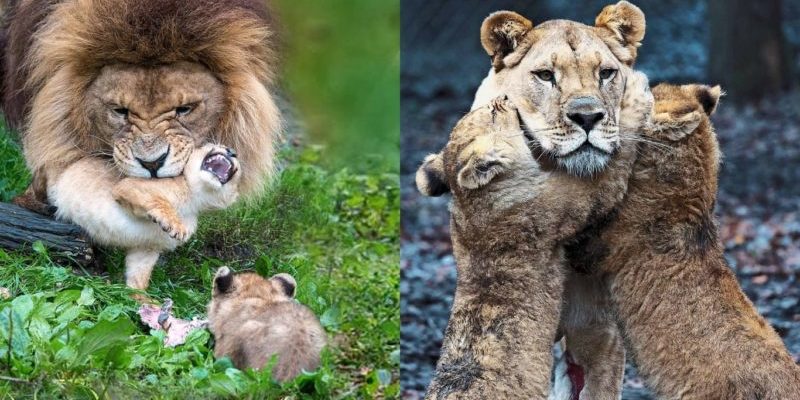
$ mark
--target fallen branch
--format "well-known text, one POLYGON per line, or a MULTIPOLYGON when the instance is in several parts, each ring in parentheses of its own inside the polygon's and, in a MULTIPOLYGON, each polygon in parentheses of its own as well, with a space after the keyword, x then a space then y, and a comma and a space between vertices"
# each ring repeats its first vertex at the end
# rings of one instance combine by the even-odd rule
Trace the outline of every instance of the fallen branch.
POLYGON ((5 203, 0 203, 0 248, 14 250, 29 249, 34 242, 39 241, 48 249, 48 254, 53 258, 59 260, 68 260, 83 266, 91 264, 94 260, 94 252, 85 234, 77 225, 61 222, 18 206, 13 204, 5 203))

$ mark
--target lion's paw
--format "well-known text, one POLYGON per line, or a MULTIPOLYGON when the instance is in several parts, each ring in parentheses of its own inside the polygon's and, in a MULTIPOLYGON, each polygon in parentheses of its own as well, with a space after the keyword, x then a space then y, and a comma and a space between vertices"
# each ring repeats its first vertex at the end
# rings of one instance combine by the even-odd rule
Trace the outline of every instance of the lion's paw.
POLYGON ((190 235, 190 231, 178 218, 162 213, 157 210, 151 210, 148 214, 149 218, 155 223, 157 223, 163 231, 167 233, 171 237, 181 242, 187 240, 190 235))

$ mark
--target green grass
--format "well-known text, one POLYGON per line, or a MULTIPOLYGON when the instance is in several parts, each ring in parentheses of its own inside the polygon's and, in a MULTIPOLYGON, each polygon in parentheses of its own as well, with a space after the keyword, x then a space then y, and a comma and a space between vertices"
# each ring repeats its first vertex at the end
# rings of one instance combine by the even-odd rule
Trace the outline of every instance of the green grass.
MULTIPOLYGON (((153 276, 148 294, 157 299, 173 298, 177 315, 183 317, 205 314, 214 269, 224 264, 236 269, 253 269, 266 276, 285 271, 298 280, 297 298, 316 312, 327 330, 330 344, 320 369, 281 386, 272 381, 268 372, 235 370, 227 359, 214 360, 210 334, 204 330, 192 334, 185 345, 172 349, 161 346, 162 334, 150 331, 138 322, 137 307, 123 283, 122 252, 108 250, 104 255, 107 274, 86 274, 50 260, 44 247, 35 244, 29 252, 0 252, 0 286, 10 289, 13 298, 0 301, 0 399, 53 398, 291 398, 397 398, 399 389, 399 192, 397 175, 381 173, 357 174, 344 169, 333 171, 320 165, 318 148, 301 151, 287 150, 281 157, 286 165, 271 190, 261 201, 204 217, 199 231, 186 246, 164 255, 153 276)), ((16 146, 0 131, 0 159, 7 161, 0 173, 0 197, 5 200, 24 188, 28 179, 16 146)))
POLYGON ((325 155, 325 164, 339 166, 345 165, 360 172, 378 169, 399 172, 400 32, 400 0, 331 0, 327 1, 307 0, 277 0, 275 4, 281 20, 285 45, 284 57, 284 78, 292 99, 302 114, 311 138, 316 143, 325 143, 330 150, 325 155))

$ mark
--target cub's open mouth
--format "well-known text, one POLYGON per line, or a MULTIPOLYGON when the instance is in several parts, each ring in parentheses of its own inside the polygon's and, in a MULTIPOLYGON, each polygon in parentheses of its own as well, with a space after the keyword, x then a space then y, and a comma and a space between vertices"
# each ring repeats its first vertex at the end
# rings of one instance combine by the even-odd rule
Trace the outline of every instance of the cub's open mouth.
POLYGON ((202 170, 210 172, 223 184, 227 183, 237 172, 231 155, 223 153, 216 153, 212 152, 205 157, 201 166, 202 170))

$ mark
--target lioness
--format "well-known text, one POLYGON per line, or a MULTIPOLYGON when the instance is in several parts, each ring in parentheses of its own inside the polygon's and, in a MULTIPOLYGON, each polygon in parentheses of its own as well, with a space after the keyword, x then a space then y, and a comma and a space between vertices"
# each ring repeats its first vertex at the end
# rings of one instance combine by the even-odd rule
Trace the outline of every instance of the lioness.
MULTIPOLYGON (((417 173, 417 186, 425 195, 439 195, 452 190, 451 219, 452 240, 458 267, 457 289, 439 363, 426 396, 433 399, 490 398, 546 398, 550 389, 551 348, 557 333, 563 288, 563 240, 572 236, 592 219, 605 214, 621 199, 626 188, 635 146, 629 143, 621 145, 602 172, 596 173, 588 186, 582 178, 560 172, 543 172, 532 151, 533 137, 521 129, 518 111, 507 98, 472 111, 456 125, 443 152, 427 157, 417 173)), ((628 72, 632 76, 620 116, 633 123, 636 130, 650 113, 651 102, 646 77, 628 72)))
POLYGON ((100 244, 126 248, 126 282, 129 287, 143 290, 147 288, 152 270, 158 259, 160 252, 173 249, 191 236, 197 228, 198 214, 202 211, 225 208, 236 200, 241 179, 240 166, 235 153, 230 149, 218 145, 208 144, 193 151, 183 171, 183 175, 158 180, 128 177, 120 179, 105 160, 90 157, 79 160, 72 164, 52 182, 48 189, 51 203, 57 207, 56 217, 72 221, 81 226, 100 244), (81 192, 74 190, 74 182, 82 182, 81 192))
POLYGON ((242 272, 234 274, 228 267, 221 267, 215 275, 211 302, 208 306, 209 327, 215 338, 214 357, 229 356, 237 368, 263 368, 273 356, 278 356, 271 376, 280 382, 294 378, 303 371, 312 371, 319 366, 321 352, 326 342, 325 332, 317 318, 310 309, 294 300, 296 281, 290 274, 282 273, 266 279, 253 272, 242 272))
MULTIPOLYGON (((532 22, 516 13, 505 11, 493 13, 481 24, 481 41, 492 62, 492 68, 476 93, 473 108, 479 107, 495 96, 506 95, 518 106, 523 127, 535 140, 534 153, 545 168, 559 170, 575 176, 589 178, 605 168, 621 144, 639 141, 638 130, 620 132, 617 118, 624 88, 645 32, 645 18, 640 9, 625 1, 604 8, 596 18, 594 27, 566 20, 547 21, 534 27, 532 22)), ((558 371, 554 396, 558 398, 619 399, 624 371, 624 348, 616 323, 609 311, 605 285, 597 276, 572 271, 567 278, 564 309, 560 331, 565 337, 567 357, 575 368, 572 383, 566 371, 558 371)), ((604 216, 599 214, 591 226, 598 224, 604 216)))
POLYGON ((604 249, 594 260, 609 279, 611 296, 628 348, 648 386, 661 398, 702 399, 800 399, 800 368, 795 364, 778 335, 759 314, 741 290, 723 255, 713 211, 716 198, 719 151, 715 134, 708 117, 715 110, 721 89, 698 85, 671 86, 662 84, 652 89, 656 100, 654 112, 655 129, 646 137, 669 147, 652 147, 640 152, 633 171, 627 195, 617 215, 589 248, 604 249))

